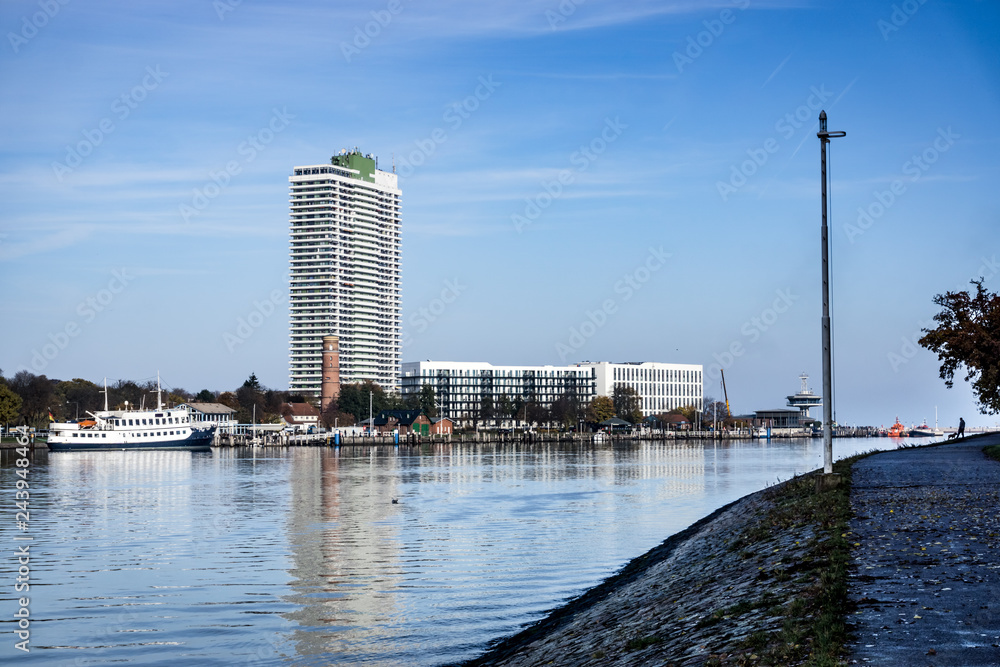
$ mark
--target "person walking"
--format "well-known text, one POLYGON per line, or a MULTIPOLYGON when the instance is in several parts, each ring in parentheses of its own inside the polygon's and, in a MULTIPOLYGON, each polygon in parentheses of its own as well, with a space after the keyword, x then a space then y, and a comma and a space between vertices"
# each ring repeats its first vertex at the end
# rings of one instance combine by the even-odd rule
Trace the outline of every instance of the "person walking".
POLYGON ((964 418, 960 418, 958 429, 957 437, 963 437, 964 435, 965 425, 964 418))

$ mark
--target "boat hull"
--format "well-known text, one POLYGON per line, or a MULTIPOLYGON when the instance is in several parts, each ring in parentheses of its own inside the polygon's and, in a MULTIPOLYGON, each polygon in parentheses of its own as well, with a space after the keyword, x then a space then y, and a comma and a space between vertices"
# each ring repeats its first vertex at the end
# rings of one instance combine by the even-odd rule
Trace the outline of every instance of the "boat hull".
POLYGON ((148 441, 134 440, 127 440, 120 438, 99 439, 81 438, 50 438, 48 446, 51 451, 90 451, 113 450, 171 450, 194 451, 211 451, 214 433, 210 432, 206 434, 193 434, 185 438, 174 438, 152 439, 148 441))
POLYGON ((170 434, 140 433, 125 431, 93 431, 80 433, 75 437, 70 433, 50 432, 48 444, 50 450, 55 452, 117 450, 129 449, 144 450, 178 450, 196 452, 206 452, 211 451, 215 433, 214 429, 192 429, 190 433, 183 436, 170 434))

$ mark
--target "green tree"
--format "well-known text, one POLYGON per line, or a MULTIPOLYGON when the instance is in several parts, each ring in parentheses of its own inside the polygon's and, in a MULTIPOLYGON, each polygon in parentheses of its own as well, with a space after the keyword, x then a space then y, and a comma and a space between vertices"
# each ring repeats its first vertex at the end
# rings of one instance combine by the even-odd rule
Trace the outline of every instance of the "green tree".
POLYGON ((479 418, 486 422, 495 418, 496 414, 496 410, 492 394, 485 394, 481 396, 479 411, 479 418))
POLYGON ((74 418, 78 415, 82 417, 91 412, 103 409, 104 403, 103 388, 92 382, 78 378, 68 381, 62 381, 55 386, 53 412, 57 417, 66 418, 74 418))
POLYGON ((391 391, 386 394, 386 399, 383 408, 385 410, 403 410, 407 409, 407 402, 402 397, 398 391, 391 391))
POLYGON ((512 406, 511 417, 514 419, 525 419, 526 413, 525 414, 526 401, 520 396, 516 396, 512 401, 512 406))
POLYGON ((944 309, 934 316, 935 328, 922 330, 925 334, 917 343, 938 355, 940 366, 939 375, 949 389, 953 387, 955 373, 964 367, 965 381, 970 381, 978 402, 978 408, 982 414, 1000 413, 1000 295, 988 292, 983 285, 984 279, 970 281, 976 288, 974 296, 970 291, 952 292, 936 295, 932 301, 944 309))
POLYGON ((619 418, 634 424, 641 422, 643 418, 641 406, 641 398, 639 393, 634 387, 627 385, 617 384, 613 391, 612 399, 615 410, 615 415, 619 418))
POLYGON ((426 383, 422 385, 420 392, 417 405, 428 418, 434 418, 438 416, 435 391, 431 384, 426 383))
POLYGON ((22 402, 21 397, 17 394, 4 383, 0 384, 0 423, 5 425, 15 421, 20 413, 22 402))
POLYGON ((196 395, 194 400, 197 402, 210 403, 216 402, 216 398, 215 393, 207 389, 203 389, 196 395))
POLYGON ((566 393, 553 402, 550 408, 550 412, 552 420, 567 428, 576 426, 582 415, 579 402, 574 393, 566 393))
POLYGON ((499 399, 497 407, 497 416, 502 419, 509 419, 513 416, 514 406, 509 396, 505 393, 502 393, 499 399))
POLYGON ((48 423, 48 411, 55 401, 54 383, 44 375, 37 376, 29 371, 24 370, 17 372, 9 382, 9 386, 22 400, 20 415, 25 424, 42 428, 48 423))
POLYGON ((587 421, 595 423, 600 423, 615 416, 615 407, 611 398, 606 396, 596 396, 590 403, 587 408, 586 415, 587 421))
POLYGON ((551 414, 549 410, 535 401, 529 401, 525 406, 526 421, 530 424, 543 424, 549 422, 551 419, 551 414))
POLYGON ((371 415, 376 416, 384 409, 387 403, 385 391, 378 384, 371 380, 366 380, 361 383, 350 383, 342 385, 338 403, 341 410, 350 414, 359 422, 369 418, 369 401, 371 397, 371 415))
POLYGON ((235 399, 238 405, 237 412, 237 419, 239 423, 276 423, 280 421, 280 410, 285 398, 284 393, 265 388, 256 377, 255 373, 251 373, 247 380, 235 391, 235 399))
POLYGON ((253 371, 251 374, 242 386, 250 389, 257 392, 261 392, 263 388, 253 371))
POLYGON ((138 409, 143 402, 144 390, 136 382, 129 380, 117 380, 109 388, 109 406, 113 409, 124 409, 127 400, 130 409, 138 409))

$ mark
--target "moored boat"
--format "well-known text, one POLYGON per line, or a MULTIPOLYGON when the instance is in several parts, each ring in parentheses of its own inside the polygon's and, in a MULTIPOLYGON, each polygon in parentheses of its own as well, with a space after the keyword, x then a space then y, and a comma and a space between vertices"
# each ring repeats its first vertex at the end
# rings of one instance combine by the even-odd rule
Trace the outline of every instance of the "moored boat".
POLYGON ((216 425, 201 426, 193 423, 187 408, 164 408, 161 398, 161 393, 158 381, 157 392, 157 408, 150 410, 144 409, 132 410, 126 401, 124 410, 109 410, 107 402, 107 388, 105 383, 105 410, 89 413, 92 418, 69 423, 52 423, 49 430, 48 449, 55 451, 86 450, 166 450, 209 451, 215 434, 216 425))
POLYGON ((905 426, 899 421, 897 416, 894 424, 890 428, 888 432, 888 437, 895 437, 899 438, 907 436, 907 430, 905 426))
POLYGON ((910 430, 908 435, 911 437, 939 437, 944 435, 943 430, 936 428, 929 427, 925 420, 921 425, 910 430))

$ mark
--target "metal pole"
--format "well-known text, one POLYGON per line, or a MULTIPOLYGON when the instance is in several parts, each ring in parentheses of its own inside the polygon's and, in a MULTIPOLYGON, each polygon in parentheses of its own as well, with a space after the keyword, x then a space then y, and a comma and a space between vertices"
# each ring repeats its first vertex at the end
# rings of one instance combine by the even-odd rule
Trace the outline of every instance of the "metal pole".
POLYGON ((832 355, 828 257, 829 251, 827 213, 827 145, 831 137, 845 137, 847 132, 827 132, 827 116, 824 109, 819 116, 819 131, 817 135, 821 142, 821 203, 822 211, 821 234, 822 256, 822 350, 823 394, 823 430, 824 474, 831 474, 833 470, 832 435, 833 423, 832 368, 832 355))

